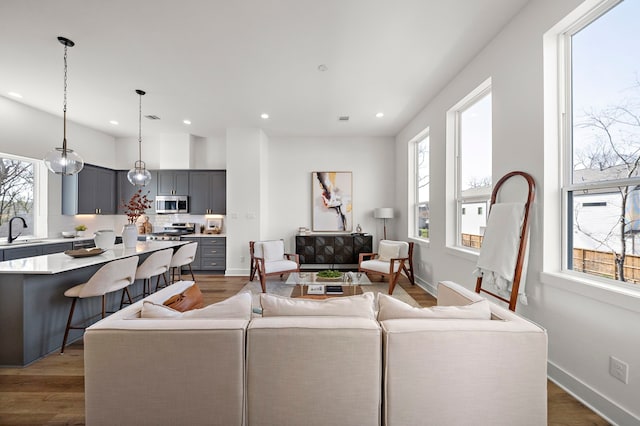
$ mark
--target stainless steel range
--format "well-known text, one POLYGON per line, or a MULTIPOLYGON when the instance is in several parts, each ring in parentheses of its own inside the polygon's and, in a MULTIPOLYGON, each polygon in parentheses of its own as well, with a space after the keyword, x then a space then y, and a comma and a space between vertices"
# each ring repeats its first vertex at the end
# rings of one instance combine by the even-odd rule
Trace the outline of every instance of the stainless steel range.
POLYGON ((179 240, 183 236, 195 233, 195 224, 191 223, 173 223, 173 224, 165 226, 163 231, 150 234, 147 236, 147 240, 164 241, 170 241, 179 240))

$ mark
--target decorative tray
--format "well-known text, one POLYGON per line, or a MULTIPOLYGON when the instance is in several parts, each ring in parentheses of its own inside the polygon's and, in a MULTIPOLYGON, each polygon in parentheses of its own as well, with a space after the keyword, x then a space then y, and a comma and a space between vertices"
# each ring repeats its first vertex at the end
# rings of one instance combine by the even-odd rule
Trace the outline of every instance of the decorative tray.
POLYGON ((319 272, 318 272, 316 276, 316 281, 319 282, 331 282, 342 281, 343 273, 333 270, 324 270, 319 272))
POLYGON ((70 250, 64 251, 64 254, 75 258, 96 256, 105 252, 105 250, 100 248, 92 248, 90 249, 84 249, 70 250))

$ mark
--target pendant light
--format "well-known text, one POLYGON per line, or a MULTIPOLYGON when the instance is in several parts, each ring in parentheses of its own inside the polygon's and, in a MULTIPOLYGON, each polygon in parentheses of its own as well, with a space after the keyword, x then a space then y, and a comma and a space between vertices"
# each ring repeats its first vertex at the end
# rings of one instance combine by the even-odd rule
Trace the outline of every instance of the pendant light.
POLYGON ((47 153, 44 159, 45 164, 50 171, 57 174, 68 175, 72 175, 81 171, 84 165, 83 159, 77 153, 72 150, 67 148, 66 129, 67 93, 67 47, 74 47, 74 42, 64 37, 56 37, 60 43, 64 45, 64 92, 63 115, 63 141, 62 148, 55 148, 51 151, 47 153))
POLYGON ((127 177, 130 183, 136 186, 146 186, 151 180, 151 173, 146 169, 146 165, 141 159, 141 146, 142 142, 141 131, 141 123, 142 113, 141 104, 142 96, 145 95, 145 92, 141 90, 136 90, 136 92, 139 96, 139 136, 138 140, 139 144, 139 159, 135 162, 134 167, 128 172, 127 177))

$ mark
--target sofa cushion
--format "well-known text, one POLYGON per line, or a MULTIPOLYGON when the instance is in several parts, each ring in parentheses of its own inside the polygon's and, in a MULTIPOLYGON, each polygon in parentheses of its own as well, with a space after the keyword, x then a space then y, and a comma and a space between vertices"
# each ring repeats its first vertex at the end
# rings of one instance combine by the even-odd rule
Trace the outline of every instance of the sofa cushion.
POLYGON ((378 260, 388 262, 393 258, 398 258, 400 251, 400 244, 393 243, 386 241, 380 241, 378 248, 378 260))
POLYGON ((393 319, 425 318, 440 319, 444 318, 455 319, 491 319, 491 308, 488 300, 484 299, 464 306, 437 306, 430 308, 417 308, 403 302, 385 294, 379 292, 378 297, 378 304, 379 308, 378 317, 378 321, 393 319))
POLYGON ((202 308, 204 305, 204 301, 203 296, 198 286, 194 283, 193 285, 182 292, 174 295, 167 299, 163 304, 177 311, 183 312, 194 309, 202 308))
POLYGON ((262 313, 263 317, 278 316, 336 316, 359 317, 375 319, 375 299, 373 293, 368 292, 361 295, 333 298, 322 300, 296 299, 264 293, 260 294, 261 298, 262 313))
POLYGON ((251 319, 252 309, 251 303, 253 298, 249 292, 241 292, 221 302, 209 305, 199 309, 193 309, 185 312, 181 312, 164 305, 158 304, 145 300, 142 305, 141 318, 165 318, 184 319, 207 318, 214 318, 219 319, 223 318, 234 319, 243 319, 247 320, 251 319))
POLYGON ((262 242, 263 255, 266 262, 269 262, 283 260, 284 256, 284 244, 282 240, 275 240, 271 241, 266 241, 262 242))

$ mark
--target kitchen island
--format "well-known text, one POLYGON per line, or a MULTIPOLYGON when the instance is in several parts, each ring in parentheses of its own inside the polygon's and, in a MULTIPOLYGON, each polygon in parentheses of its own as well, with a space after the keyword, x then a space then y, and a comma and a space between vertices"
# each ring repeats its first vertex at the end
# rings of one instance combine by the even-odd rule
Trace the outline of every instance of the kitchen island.
MULTIPOLYGON (((63 295, 66 290, 78 284, 85 282, 102 266, 110 261, 132 256, 140 256, 140 263, 153 252, 167 248, 177 248, 189 241, 146 241, 137 243, 136 248, 125 248, 123 244, 119 244, 97 256, 80 258, 75 258, 59 253, 0 262, 0 366, 24 366, 60 348, 69 312, 71 300, 63 295)), ((82 316, 88 325, 100 318, 101 306, 101 297, 81 299, 74 315, 74 324, 82 324, 82 316)), ((107 294, 107 311, 114 311, 119 308, 121 292, 107 294)), ((129 286, 132 296, 142 293, 142 281, 129 286)), ((82 336, 83 330, 72 330, 68 341, 76 340, 82 336)))

